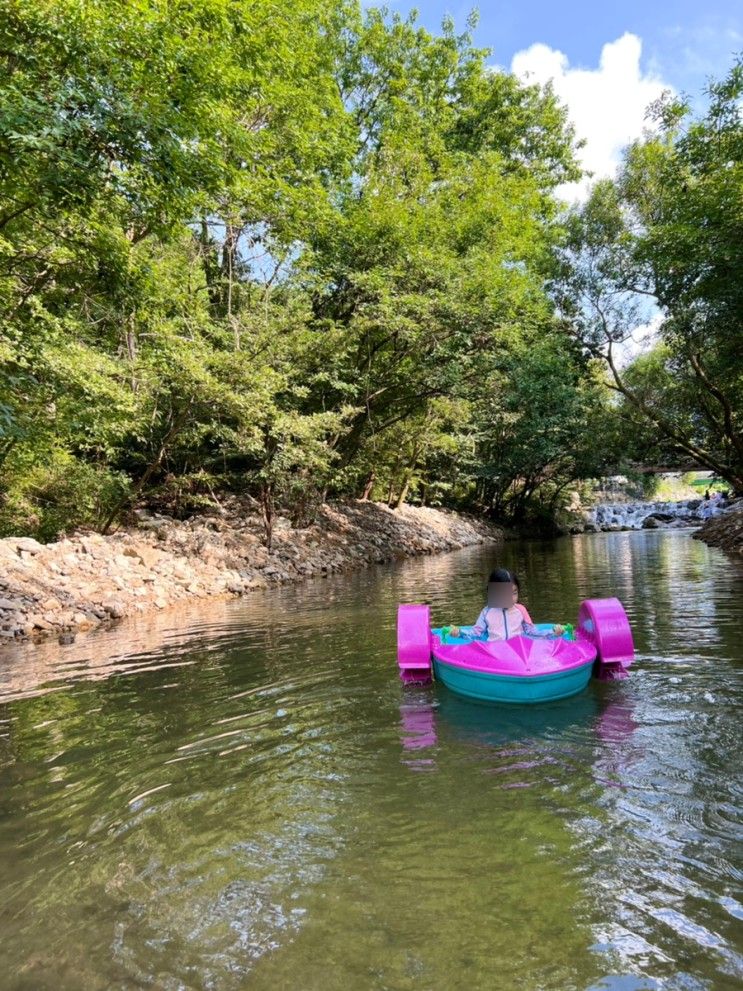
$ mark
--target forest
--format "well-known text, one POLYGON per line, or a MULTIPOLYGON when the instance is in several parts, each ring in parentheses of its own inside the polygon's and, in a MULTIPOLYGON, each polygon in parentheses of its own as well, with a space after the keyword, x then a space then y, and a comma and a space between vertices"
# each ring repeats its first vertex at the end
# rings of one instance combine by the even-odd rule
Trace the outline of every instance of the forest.
POLYGON ((568 205, 559 187, 580 177, 577 137, 551 88, 525 84, 488 64, 489 55, 448 20, 435 35, 408 18, 348 0, 169 0, 0 0, 0 535, 25 534, 48 540, 81 525, 107 533, 143 503, 183 518, 229 491, 255 501, 269 530, 279 512, 304 527, 327 499, 360 498, 456 507, 518 525, 539 525, 558 516, 572 491, 588 480, 657 464, 710 470, 743 495, 743 126, 743 61, 693 99, 669 94, 648 109, 647 130, 626 152, 617 177, 595 182, 585 203, 568 205), (631 343, 651 324, 651 345, 638 352, 631 343))

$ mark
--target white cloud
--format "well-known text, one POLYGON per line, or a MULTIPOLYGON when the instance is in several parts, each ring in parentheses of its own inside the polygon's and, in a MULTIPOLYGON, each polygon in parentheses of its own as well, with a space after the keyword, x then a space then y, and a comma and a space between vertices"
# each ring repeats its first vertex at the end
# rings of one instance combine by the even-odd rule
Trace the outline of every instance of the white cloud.
POLYGON ((641 355, 647 353, 658 341, 658 332, 663 321, 663 315, 657 311, 653 312, 654 307, 648 303, 647 322, 637 326, 632 333, 617 349, 616 362, 621 367, 625 367, 641 355))
MULTIPOLYGON (((651 72, 644 73, 640 66, 642 43, 640 37, 626 32, 622 37, 603 46, 598 69, 572 68, 565 54, 542 43, 535 44, 515 54, 510 69, 520 78, 543 84, 552 79, 555 93, 567 106, 578 137, 586 140, 586 144, 579 154, 583 167, 597 178, 613 175, 620 161, 623 148, 632 140, 640 136, 647 123, 645 113, 648 105, 671 87, 651 72)), ((583 198, 591 179, 585 179, 580 183, 563 186, 559 192, 567 199, 583 198)))

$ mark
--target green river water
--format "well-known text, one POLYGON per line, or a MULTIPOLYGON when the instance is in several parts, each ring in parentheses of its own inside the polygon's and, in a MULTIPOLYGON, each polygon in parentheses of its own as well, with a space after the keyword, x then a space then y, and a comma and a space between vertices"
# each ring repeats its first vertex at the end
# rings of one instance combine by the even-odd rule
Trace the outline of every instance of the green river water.
POLYGON ((125 623, 72 644, 17 647, 0 657, 0 988, 59 991, 97 989, 250 989, 442 991, 730 991, 743 987, 743 852, 742 848, 743 568, 684 534, 637 531, 461 551, 125 623), (535 619, 574 620, 580 598, 616 594, 624 601, 635 633, 637 660, 625 682, 591 685, 582 696, 525 710, 480 706, 451 696, 442 686, 403 688, 395 664, 395 612, 398 601, 429 601, 435 623, 473 622, 483 602, 484 579, 496 561, 521 573, 523 597, 535 619))

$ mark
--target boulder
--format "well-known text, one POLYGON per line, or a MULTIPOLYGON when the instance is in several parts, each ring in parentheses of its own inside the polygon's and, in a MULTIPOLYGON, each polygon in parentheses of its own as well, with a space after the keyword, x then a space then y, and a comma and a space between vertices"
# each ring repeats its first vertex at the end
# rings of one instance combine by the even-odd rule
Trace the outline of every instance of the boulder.
POLYGON ((35 629, 46 630, 51 630, 54 628, 52 623, 51 623, 41 616, 36 614, 31 614, 27 617, 28 625, 35 629))
POLYGON ((115 598, 106 598, 101 604, 102 607, 109 616, 113 618, 122 618, 125 614, 126 611, 124 603, 119 599, 115 598))
POLYGON ((662 527, 664 525, 673 523, 678 517, 673 514, 658 511, 650 514, 642 521, 642 529, 653 529, 662 527))
POLYGON ((98 535, 89 535, 80 539, 80 551, 93 557, 97 557, 106 553, 107 547, 104 538, 98 535))
POLYGON ((137 544, 124 548, 124 555, 133 558, 146 567, 152 569, 156 567, 163 557, 163 552, 148 545, 137 544))
POLYGON ((18 553, 23 552, 33 555, 37 554, 44 550, 44 545, 32 538, 26 537, 19 538, 14 538, 10 541, 14 546, 18 553))
POLYGON ((192 568, 182 560, 177 560, 172 567, 172 574, 179 579, 186 579, 190 581, 193 577, 194 573, 192 568))

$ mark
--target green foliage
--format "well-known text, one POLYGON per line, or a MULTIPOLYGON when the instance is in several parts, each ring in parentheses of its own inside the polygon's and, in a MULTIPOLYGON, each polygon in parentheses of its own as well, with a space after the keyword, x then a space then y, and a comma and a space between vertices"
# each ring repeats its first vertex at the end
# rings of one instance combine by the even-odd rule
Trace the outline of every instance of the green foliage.
POLYGON ((546 333, 533 335, 523 341, 523 350, 506 354, 478 400, 477 431, 472 460, 480 503, 496 516, 523 522, 529 510, 538 509, 542 516, 554 517, 567 499, 569 487, 579 480, 604 474, 616 454, 609 435, 614 417, 606 402, 606 390, 592 369, 584 365, 578 354, 557 335, 546 333))
POLYGON ((564 231, 554 189, 577 176, 572 132, 554 94, 487 67, 485 55, 447 22, 437 36, 396 15, 334 0, 144 2, 140 0, 0 0, 0 528, 50 536, 76 525, 114 527, 139 500, 153 499, 182 516, 230 487, 253 495, 263 510, 268 545, 278 511, 305 526, 328 493, 470 505, 515 518, 557 507, 572 482, 603 468, 607 444, 597 456, 589 422, 616 432, 606 393, 589 361, 561 335, 547 284, 564 231))
POLYGON ((31 532, 43 541, 54 540, 74 526, 101 528, 113 507, 120 503, 128 491, 129 483, 127 477, 102 465, 85 462, 56 446, 44 452, 44 460, 29 456, 28 448, 17 447, 4 465, 4 484, 7 494, 0 507, 0 536, 31 532))
POLYGON ((618 181, 597 183, 589 202, 570 219, 570 248, 557 294, 567 326, 590 352, 607 362, 611 386, 622 396, 621 413, 635 433, 646 435, 637 453, 648 458, 660 454, 716 471, 739 492, 743 492, 743 354, 740 326, 743 302, 743 64, 738 60, 724 81, 709 86, 709 106, 703 118, 691 119, 688 106, 666 98, 653 107, 659 131, 630 146, 618 181), (660 309, 661 320, 653 350, 623 368, 622 349, 635 330, 652 316, 648 298, 660 309))

